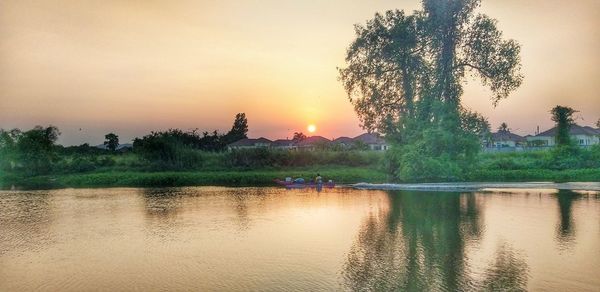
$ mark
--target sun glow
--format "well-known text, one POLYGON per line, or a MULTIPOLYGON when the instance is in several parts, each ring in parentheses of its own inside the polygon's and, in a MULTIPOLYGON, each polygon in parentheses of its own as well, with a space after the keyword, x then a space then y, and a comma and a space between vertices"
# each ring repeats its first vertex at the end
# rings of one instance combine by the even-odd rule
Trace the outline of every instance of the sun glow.
POLYGON ((308 132, 313 133, 316 131, 316 126, 313 124, 309 124, 307 128, 308 132))

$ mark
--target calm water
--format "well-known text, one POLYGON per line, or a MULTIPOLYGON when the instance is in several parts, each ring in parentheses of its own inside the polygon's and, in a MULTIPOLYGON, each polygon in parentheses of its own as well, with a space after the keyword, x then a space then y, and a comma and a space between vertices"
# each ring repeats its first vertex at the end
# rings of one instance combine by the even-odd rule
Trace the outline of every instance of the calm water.
POLYGON ((40 290, 63 291, 101 290, 169 290, 226 291, 269 290, 432 290, 436 291, 495 290, 600 291, 600 197, 595 194, 545 190, 518 190, 477 193, 392 192, 338 189, 320 192, 271 188, 225 188, 201 187, 168 189, 100 189, 23 192, 0 192, 0 291, 40 290))

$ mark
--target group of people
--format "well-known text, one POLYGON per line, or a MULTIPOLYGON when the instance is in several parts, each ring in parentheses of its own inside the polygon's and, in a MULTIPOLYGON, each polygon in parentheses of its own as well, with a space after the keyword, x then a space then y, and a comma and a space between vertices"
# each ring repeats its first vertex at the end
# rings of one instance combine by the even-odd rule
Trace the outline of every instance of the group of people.
MULTIPOLYGON (((311 183, 318 184, 323 184, 323 179, 319 173, 318 172, 316 176, 312 181, 311 179, 311 183)), ((293 180, 294 183, 297 184, 304 184, 305 182, 304 178, 302 178, 300 177, 293 180)))

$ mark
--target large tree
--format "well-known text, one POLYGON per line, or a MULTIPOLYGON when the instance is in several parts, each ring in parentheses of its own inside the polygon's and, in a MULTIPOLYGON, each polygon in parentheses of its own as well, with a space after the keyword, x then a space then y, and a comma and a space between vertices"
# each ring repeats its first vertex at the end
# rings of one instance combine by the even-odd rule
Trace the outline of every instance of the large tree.
MULTIPOLYGON (((484 134, 478 131, 489 129, 484 118, 461 105, 462 87, 468 74, 481 80, 491 91, 491 101, 495 105, 521 84, 519 46, 514 40, 504 40, 495 20, 473 11, 479 6, 480 0, 422 0, 422 10, 409 15, 402 11, 396 10, 376 15, 364 25, 356 25, 356 38, 348 49, 346 59, 347 67, 339 69, 340 77, 364 128, 382 133, 402 147, 407 146, 416 151, 412 157, 422 162, 420 156, 443 157, 456 161, 461 160, 477 151, 477 138, 484 134), (474 123, 472 118, 477 118, 480 122, 474 123)), ((444 165, 433 165, 436 169, 444 165)))
POLYGON ((52 168, 52 164, 57 158, 55 150, 55 144, 60 134, 58 128, 54 126, 49 126, 45 128, 41 126, 37 126, 32 129, 24 132, 16 131, 15 135, 17 158, 24 171, 30 174, 41 174, 49 172, 52 168))

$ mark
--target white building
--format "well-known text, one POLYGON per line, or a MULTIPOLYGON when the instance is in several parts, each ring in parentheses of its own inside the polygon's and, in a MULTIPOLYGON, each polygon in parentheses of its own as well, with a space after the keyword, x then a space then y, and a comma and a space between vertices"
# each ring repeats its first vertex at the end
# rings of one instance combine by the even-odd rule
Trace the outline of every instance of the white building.
MULTIPOLYGON (((572 125, 570 131, 570 135, 573 140, 579 145, 583 147, 600 144, 600 129, 597 129, 587 126, 572 125)), ((556 145, 557 126, 548 130, 538 134, 534 136, 527 137, 528 144, 532 146, 551 147, 556 145)))

